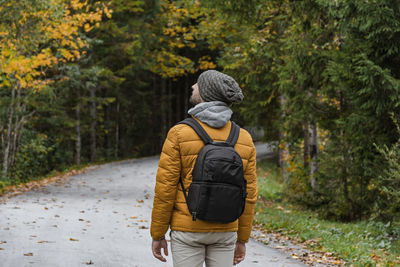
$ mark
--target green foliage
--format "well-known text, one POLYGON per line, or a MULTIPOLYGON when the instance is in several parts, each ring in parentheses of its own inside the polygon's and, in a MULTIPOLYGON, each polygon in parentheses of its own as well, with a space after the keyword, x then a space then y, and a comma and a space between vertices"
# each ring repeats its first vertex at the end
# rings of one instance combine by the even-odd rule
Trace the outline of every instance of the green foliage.
MULTIPOLYGON (((377 147, 378 151, 383 155, 388 165, 388 167, 384 169, 384 173, 380 176, 372 180, 367 188, 375 193, 374 206, 374 216, 375 216, 381 219, 390 220, 398 220, 400 217, 400 138, 399 138, 397 142, 390 147, 385 145, 382 147, 377 147)), ((399 136, 400 136, 400 128, 398 120, 393 116, 397 128, 399 136)))
POLYGON ((283 196, 283 191, 284 185, 280 178, 280 170, 276 166, 276 159, 271 160, 265 160, 258 162, 257 166, 258 172, 258 191, 259 195, 266 199, 270 200, 277 201, 281 200, 283 196))
POLYGON ((45 174, 52 170, 53 165, 52 162, 52 157, 56 147, 49 139, 46 135, 37 133, 26 129, 20 144, 19 152, 16 155, 16 161, 11 171, 10 176, 14 184, 21 182, 26 182, 34 178, 45 174))
POLYGON ((400 247, 400 228, 398 223, 386 223, 370 221, 362 221, 350 223, 345 223, 323 219, 318 213, 309 210, 305 210, 303 206, 291 204, 282 199, 277 199, 271 198, 271 190, 276 194, 288 195, 282 183, 278 168, 274 164, 262 162, 259 166, 258 172, 259 194, 264 201, 259 201, 256 208, 256 221, 263 224, 267 231, 278 231, 282 234, 296 238, 305 243, 312 250, 332 253, 345 261, 346 265, 359 266, 394 266, 399 263, 400 247), (282 186, 273 186, 274 189, 265 189, 271 185, 277 184, 282 186))

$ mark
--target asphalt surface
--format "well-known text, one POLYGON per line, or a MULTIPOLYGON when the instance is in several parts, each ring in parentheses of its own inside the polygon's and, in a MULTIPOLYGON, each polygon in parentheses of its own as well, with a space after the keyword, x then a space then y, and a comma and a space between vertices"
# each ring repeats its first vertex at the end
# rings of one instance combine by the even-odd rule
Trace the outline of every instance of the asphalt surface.
MULTIPOLYGON (((149 229, 154 192, 155 178, 159 157, 153 157, 106 164, 92 167, 85 173, 68 177, 62 184, 54 184, 13 197, 0 205, 0 267, 20 267, 29 266, 52 267, 99 266, 110 267, 119 266, 161 267, 172 266, 172 256, 167 257, 167 262, 163 263, 154 258, 151 252, 151 240, 149 229)), ((258 266, 305 266, 278 250, 274 249, 251 239, 247 246, 247 258, 237 266, 245 267, 258 266)), ((272 153, 265 145, 257 144, 258 157, 266 157, 272 153)))

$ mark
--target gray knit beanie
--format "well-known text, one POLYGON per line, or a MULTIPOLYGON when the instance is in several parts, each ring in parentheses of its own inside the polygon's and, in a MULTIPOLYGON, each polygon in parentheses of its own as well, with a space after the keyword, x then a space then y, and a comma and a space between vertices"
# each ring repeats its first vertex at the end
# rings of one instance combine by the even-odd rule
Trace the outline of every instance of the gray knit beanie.
POLYGON ((200 95, 203 100, 207 102, 214 101, 222 101, 228 104, 242 102, 243 98, 242 90, 234 79, 228 75, 215 70, 208 70, 200 74, 197 81, 200 95))

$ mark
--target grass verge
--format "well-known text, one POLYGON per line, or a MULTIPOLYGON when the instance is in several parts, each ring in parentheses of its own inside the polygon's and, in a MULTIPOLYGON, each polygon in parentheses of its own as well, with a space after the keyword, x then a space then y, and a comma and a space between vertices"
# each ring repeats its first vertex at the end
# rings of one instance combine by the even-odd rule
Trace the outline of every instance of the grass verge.
POLYGON ((258 201, 256 208, 256 214, 255 218, 257 222, 262 224, 265 229, 270 232, 279 232, 291 238, 307 244, 308 249, 315 251, 329 252, 333 254, 344 261, 346 266, 400 266, 400 223, 395 224, 370 221, 363 221, 350 223, 346 223, 335 221, 331 221, 320 218, 317 212, 307 210, 306 208, 286 201, 284 195, 285 188, 280 178, 280 172, 276 165, 275 161, 263 161, 258 164, 258 184, 260 201, 258 201))

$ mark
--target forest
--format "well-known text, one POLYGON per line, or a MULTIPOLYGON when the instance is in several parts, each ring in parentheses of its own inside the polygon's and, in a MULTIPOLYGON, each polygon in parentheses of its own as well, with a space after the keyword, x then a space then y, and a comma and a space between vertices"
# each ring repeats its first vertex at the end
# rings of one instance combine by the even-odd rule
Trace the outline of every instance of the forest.
POLYGON ((159 154, 168 129, 187 116, 191 88, 200 73, 209 69, 217 69, 234 77, 244 92, 244 101, 232 107, 234 114, 233 120, 241 126, 265 132, 259 141, 276 143, 277 161, 285 188, 285 196, 291 201, 318 211, 325 218, 343 221, 374 220, 392 223, 400 218, 400 49, 400 2, 385 0, 358 1, 342 0, 236 0, 111 0, 107 1, 85 0, 0 0, 0 103, 1 163, 0 188, 28 181, 68 166, 155 155, 159 154))

